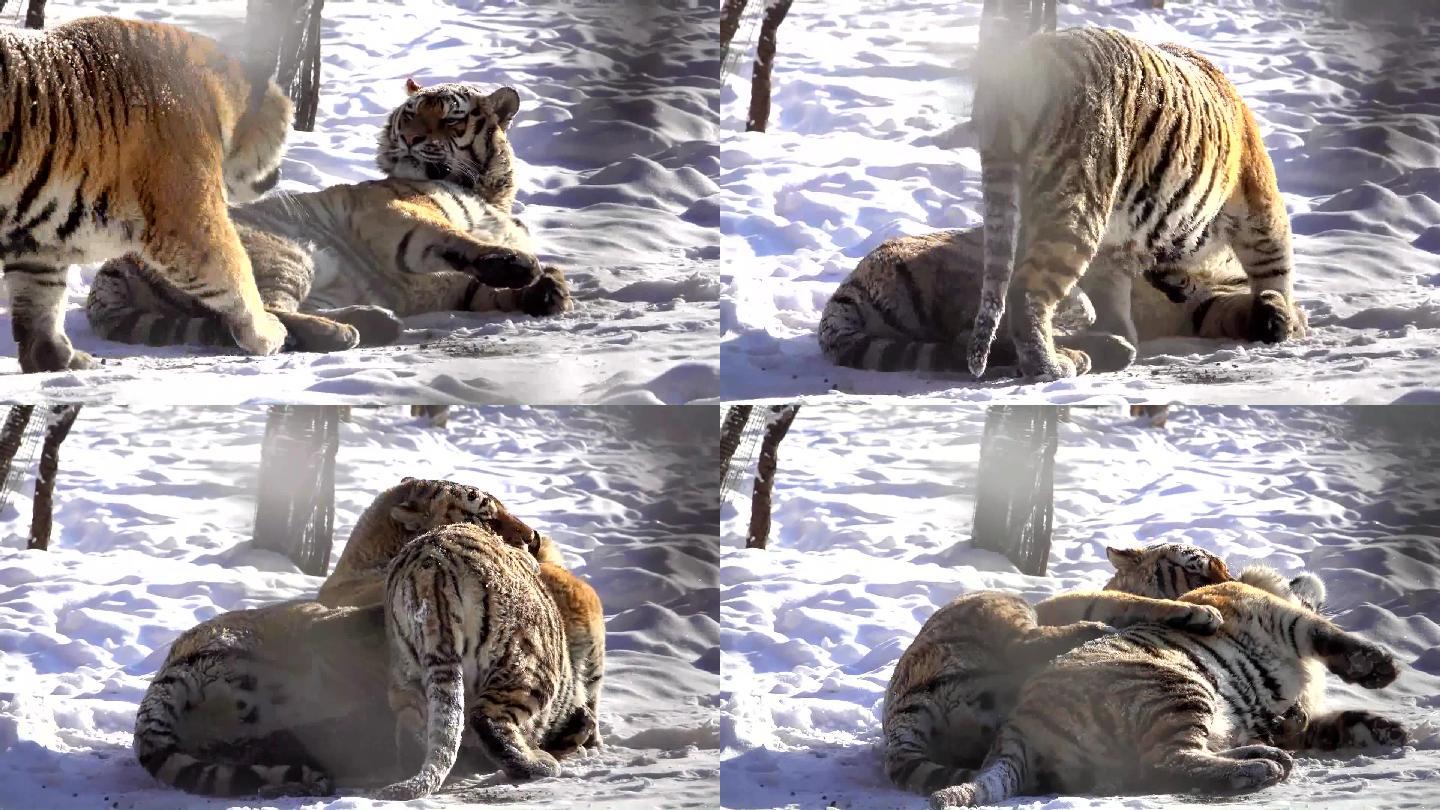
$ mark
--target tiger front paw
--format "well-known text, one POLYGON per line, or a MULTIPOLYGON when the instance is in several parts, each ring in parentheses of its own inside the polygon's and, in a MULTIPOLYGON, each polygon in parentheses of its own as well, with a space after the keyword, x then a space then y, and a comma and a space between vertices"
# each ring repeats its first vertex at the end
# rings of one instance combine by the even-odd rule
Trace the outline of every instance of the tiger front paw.
POLYGON ((1379 689, 1392 683, 1398 677, 1398 667, 1392 655, 1381 646, 1355 638, 1352 643, 1347 644, 1325 656, 1325 663, 1329 669, 1347 683, 1354 683, 1368 689, 1379 689))
POLYGON ((454 269, 472 276, 488 286, 500 288, 519 288, 528 286, 536 281, 542 275, 542 266, 534 255, 509 248, 462 243, 441 252, 440 257, 454 269))
POLYGON ((1247 326, 1247 337, 1250 341, 1271 344, 1285 341, 1291 335, 1293 328, 1290 303, 1281 292, 1274 290, 1265 290, 1255 296, 1247 326))
POLYGON ((562 272, 556 267, 545 266, 538 280, 523 289, 520 295, 520 310, 527 314, 538 318, 562 313, 572 308, 568 282, 562 272))
POLYGON ((1204 605, 1190 605, 1188 609, 1178 613, 1166 620, 1165 624, 1170 627, 1204 635, 1211 635, 1218 632, 1223 623, 1223 617, 1219 610, 1213 607, 1204 605))

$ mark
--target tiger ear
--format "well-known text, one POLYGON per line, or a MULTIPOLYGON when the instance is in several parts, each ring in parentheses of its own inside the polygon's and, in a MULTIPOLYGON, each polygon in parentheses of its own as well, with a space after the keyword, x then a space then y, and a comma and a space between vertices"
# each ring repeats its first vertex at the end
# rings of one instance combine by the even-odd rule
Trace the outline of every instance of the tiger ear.
POLYGON ((391 509, 390 516, 403 529, 408 532, 415 532, 423 528, 422 512, 413 501, 405 501, 391 509))
POLYGON ((487 99, 490 107, 495 113, 502 129, 507 127, 510 122, 518 111, 520 101, 518 93, 515 89, 507 86, 499 89, 490 94, 487 99))
POLYGON ((402 484, 411 482, 417 480, 413 477, 409 476, 404 476, 401 481, 402 484))
POLYGON ((1138 564, 1143 554, 1143 549, 1119 549, 1106 547, 1107 557, 1116 570, 1124 570, 1138 564))
POLYGON ((415 81, 412 77, 407 77, 406 82, 406 90, 407 96, 412 96, 422 89, 420 84, 415 81))

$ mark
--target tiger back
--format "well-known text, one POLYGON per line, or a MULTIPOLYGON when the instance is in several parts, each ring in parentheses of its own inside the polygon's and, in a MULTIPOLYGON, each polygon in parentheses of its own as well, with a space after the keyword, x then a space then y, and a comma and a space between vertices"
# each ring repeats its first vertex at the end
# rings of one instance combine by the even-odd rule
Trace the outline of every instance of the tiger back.
MULTIPOLYGON (((505 132, 519 107, 518 92, 507 87, 488 93, 471 84, 444 84, 423 88, 408 80, 406 101, 391 112, 379 134, 376 164, 386 178, 303 193, 281 193, 231 210, 241 242, 250 256, 264 306, 286 325, 288 349, 308 351, 335 351, 394 342, 404 329, 398 318, 434 311, 519 312, 536 316, 556 315, 571 308, 568 283, 560 269, 539 264, 529 230, 511 212, 515 194, 514 155, 505 132)), ((234 346, 206 303, 167 283, 162 273, 133 256, 107 263, 98 273, 85 309, 93 329, 105 339, 152 345, 234 346)))
POLYGON ((1267 741, 1313 684, 1315 672, 1306 662, 1316 661, 1347 682, 1375 690, 1391 683, 1399 672, 1391 653, 1314 613, 1293 593, 1276 594, 1241 581, 1203 586, 1180 597, 1182 602, 1214 608, 1224 617, 1219 632, 1209 635, 1182 632, 1159 624, 1139 624, 1066 652, 1031 676, 979 772, 963 783, 944 788, 931 795, 932 808, 979 806, 1039 792, 1110 795, 1145 792, 1225 794, 1258 790, 1285 779, 1293 765, 1290 755, 1267 741))
POLYGON ((241 61, 228 57, 215 41, 167 24, 91 16, 41 31, 0 30, 0 181, 0 251, 23 372, 92 368, 94 360, 73 348, 62 327, 68 266, 134 253, 155 266, 156 273, 217 313, 232 341, 251 354, 278 352, 286 334, 278 320, 264 310, 249 260, 227 212, 227 202, 249 200, 276 184, 292 104, 273 82, 252 83, 241 61))
POLYGON ((473 734, 480 748, 512 778, 541 778, 561 773, 556 758, 541 747, 549 738, 570 735, 569 724, 582 722, 586 695, 571 666, 561 613, 542 582, 533 557, 481 526, 458 524, 438 528, 411 541, 396 555, 387 575, 385 613, 391 672, 390 703, 401 727, 420 735, 426 752, 417 775, 382 789, 376 797, 396 801, 432 794, 450 773, 464 737, 473 734))
POLYGON ((356 739, 388 739, 392 725, 386 703, 388 668, 385 657, 384 617, 382 607, 332 609, 314 602, 299 601, 219 614, 177 637, 138 707, 132 747, 141 765, 159 781, 188 792, 217 796, 268 795, 328 795, 338 779, 356 779, 392 764, 392 756, 375 751, 375 745, 353 746, 356 739))
POLYGON ((379 495, 360 516, 334 569, 320 587, 317 598, 320 603, 333 606, 378 604, 384 600, 384 578, 390 563, 401 548, 417 536, 431 529, 455 523, 474 523, 486 526, 510 543, 524 549, 538 558, 541 535, 514 515, 494 496, 475 487, 447 480, 407 478, 379 495))
MULTIPOLYGON (((977 377, 984 373, 1001 318, 1007 310, 1021 374, 1038 379, 1069 377, 1090 363, 1082 352, 1054 344, 1054 311, 1103 248, 1178 304, 1211 296, 1189 271, 1228 246, 1246 274, 1254 304, 1247 326, 1247 339, 1269 342, 1285 340, 1292 328, 1282 317, 1293 309, 1291 233, 1273 168, 1254 118, 1235 88, 1214 64, 1190 49, 1174 45, 1152 46, 1114 29, 1080 28, 1009 41, 999 37, 981 41, 972 115, 981 155, 984 232, 983 282, 967 352, 968 367, 977 377)), ((1127 307, 1104 307, 1117 321, 1099 324, 1135 342, 1127 307)))
POLYGON ((980 764, 1016 703, 1018 691, 1027 678, 1059 654, 1106 634, 1111 628, 1154 621, 1195 633, 1215 632, 1220 616, 1211 609, 1173 601, 1194 585, 1229 580, 1223 561, 1199 548, 1177 544, 1158 544, 1142 550, 1106 550, 1117 570, 1102 592, 1084 591, 1059 595, 1031 607, 1019 595, 986 591, 961 596, 932 614, 898 662, 886 692, 883 714, 884 767, 895 786, 922 794, 965 781, 980 764))

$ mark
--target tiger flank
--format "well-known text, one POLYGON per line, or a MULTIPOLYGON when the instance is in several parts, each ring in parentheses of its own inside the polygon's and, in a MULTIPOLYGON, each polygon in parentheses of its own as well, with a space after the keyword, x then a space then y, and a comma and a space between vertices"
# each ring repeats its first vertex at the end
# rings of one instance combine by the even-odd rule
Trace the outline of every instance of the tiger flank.
MULTIPOLYGON (((510 213, 515 197, 514 156, 505 132, 519 108, 519 94, 508 86, 488 93, 474 84, 442 84, 424 88, 409 80, 407 101, 391 112, 380 132, 376 162, 386 179, 331 187, 314 192, 277 195, 231 210, 244 248, 249 252, 263 305, 286 326, 289 349, 326 352, 394 342, 404 329, 398 317, 436 311, 521 312, 535 316, 555 315, 570 309, 569 284, 559 269, 539 264, 528 229, 510 213)), ((148 263, 129 257, 110 262, 98 272, 87 305, 87 317, 98 334, 111 340, 152 345, 233 346, 208 304, 171 284, 148 263)))
MULTIPOLYGON (((825 306, 817 333, 824 357, 843 367, 884 371, 966 372, 964 350, 979 308, 983 271, 983 246, 980 228, 892 238, 872 250, 837 288, 825 306)), ((1257 302, 1232 251, 1221 252, 1188 269, 1193 279, 1211 292, 1209 297, 1176 303, 1148 284, 1132 284, 1129 268, 1108 249, 1101 249, 1080 281, 1058 305, 1054 318, 1056 345, 1080 351, 1081 373, 1121 370, 1134 360, 1136 346, 1111 314, 1114 310, 1128 307, 1135 340, 1145 341, 1165 337, 1196 337, 1241 341, 1250 340, 1250 316, 1257 302), (1110 334, 1096 328, 1098 302, 1105 303, 1110 334)), ((1008 330, 1009 313, 1004 313, 988 366, 1014 366, 1017 357, 1008 330)), ((1292 338, 1305 335, 1306 317, 1297 305, 1285 317, 1292 338)))
POLYGON ((1018 692, 1028 676, 1059 655, 1109 632, 1110 628, 1148 622, 1196 633, 1214 633, 1220 626, 1220 615, 1211 608, 1172 600, 1196 586, 1227 581, 1230 575, 1223 562, 1202 549, 1176 544, 1163 544, 1132 551, 1107 550, 1118 571, 1103 591, 1062 594, 1032 607, 1017 595, 987 591, 961 596, 933 614, 900 658, 887 690, 883 713, 884 759, 886 774, 899 788, 923 794, 965 781, 978 768, 1016 702, 1018 692))
POLYGON ((389 702, 397 717, 397 731, 413 731, 424 743, 424 763, 413 777, 380 790, 377 798, 406 800, 429 795, 439 788, 454 765, 463 737, 473 734, 480 748, 511 777, 528 779, 559 775, 561 766, 544 748, 551 740, 572 740, 587 721, 586 694, 571 665, 562 619, 529 553, 508 543, 484 527, 459 523, 423 534, 403 547, 389 568, 384 605, 391 671, 389 702))
MULTIPOLYGON (((1104 248, 1127 275, 1140 274, 1175 303, 1199 307, 1214 294, 1192 270, 1227 248, 1233 251, 1246 276, 1253 299, 1244 323, 1246 339, 1267 342, 1284 341, 1293 331, 1291 232, 1273 168, 1252 113, 1217 67, 1195 51, 1176 45, 1151 46, 1114 29, 1080 28, 1013 41, 1002 37, 982 38, 972 116, 981 154, 984 227, 983 280, 967 353, 968 367, 978 377, 985 371, 1001 318, 1007 310, 1021 374, 1038 380, 1069 377, 1092 364, 1084 352, 1054 343, 1053 320, 1056 308, 1104 248), (1027 235, 1017 254, 1018 231, 1027 235)), ((1095 301, 1098 330, 1137 340, 1126 297, 1117 290, 1113 301, 1095 301)))
MULTIPOLYGON (((1139 624, 1066 652, 1031 676, 979 772, 964 782, 932 793, 932 808, 993 804, 1017 795, 1056 791, 1106 795, 1142 792, 1188 792, 1224 794, 1258 790, 1283 780, 1291 772, 1291 755, 1266 741, 1281 733, 1317 679, 1305 662, 1315 660, 1345 681, 1371 689, 1383 688, 1397 678, 1397 665, 1388 651, 1341 629, 1307 607, 1300 595, 1282 586, 1277 594, 1242 581, 1203 586, 1182 596, 1181 601, 1214 608, 1224 617, 1219 632, 1211 635, 1192 634, 1156 624, 1139 624)), ((1251 577, 1259 585, 1284 586, 1281 578, 1251 577)))
POLYGON ((363 774, 390 763, 366 756, 371 746, 353 746, 354 739, 388 739, 393 724, 387 712, 384 619, 381 607, 331 609, 317 603, 301 601, 224 613, 185 632, 175 641, 139 705, 132 747, 141 765, 159 781, 188 792, 219 796, 266 795, 327 795, 333 791, 335 774, 363 774))
POLYGON ((262 355, 279 352, 286 330, 263 306, 248 258, 227 212, 227 202, 246 202, 275 185, 291 114, 290 102, 272 81, 253 86, 241 62, 226 56, 215 41, 163 24, 94 16, 38 32, 7 29, 0 33, 0 80, 7 89, 0 107, 0 223, 6 231, 0 247, 22 372, 92 368, 94 360, 73 348, 62 327, 68 266, 135 253, 151 266, 156 276, 213 311, 235 344, 248 353, 262 355))
POLYGON ((471 523, 485 526, 513 545, 523 548, 538 559, 541 540, 540 534, 515 516, 494 496, 475 487, 446 480, 419 479, 403 477, 401 483, 380 494, 360 516, 334 569, 322 584, 317 597, 318 602, 331 606, 380 604, 384 599, 386 571, 394 557, 405 544, 426 531, 450 524, 471 523))

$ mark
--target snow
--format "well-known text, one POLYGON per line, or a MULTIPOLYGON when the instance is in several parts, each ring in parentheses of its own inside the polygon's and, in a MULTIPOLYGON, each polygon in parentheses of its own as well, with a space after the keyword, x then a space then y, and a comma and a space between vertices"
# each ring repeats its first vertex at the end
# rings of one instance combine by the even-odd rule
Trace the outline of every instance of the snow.
POLYGON ((744 550, 751 484, 744 478, 722 506, 721 804, 728 808, 921 808, 926 800, 891 787, 880 766, 881 709, 894 664, 930 613, 961 593, 990 588, 1017 591, 1033 602, 1063 591, 1102 586, 1111 572, 1103 547, 1192 542, 1222 556, 1233 571, 1263 561, 1292 576, 1303 570, 1318 574, 1329 590, 1327 611, 1340 626, 1387 646, 1403 666, 1398 681, 1383 690, 1365 691, 1327 675, 1328 706, 1364 708, 1395 718, 1407 727, 1413 742, 1402 751, 1298 757, 1293 775, 1275 788, 1217 803, 1175 796, 1114 798, 1040 797, 1006 805, 1030 808, 1220 806, 1283 808, 1307 805, 1362 808, 1433 807, 1440 803, 1440 661, 1434 652, 1440 636, 1440 412, 1417 408, 1187 407, 1172 410, 1165 431, 1119 414, 1114 403, 1104 409, 1075 409, 1073 423, 1061 425, 1056 465, 1054 536, 1048 577, 1021 576, 1003 556, 969 547, 983 408, 803 405, 779 451, 769 550, 744 550))
MULTIPOLYGON (((90 328, 81 309, 97 265, 71 273, 66 330, 76 345, 107 362, 95 372, 0 377, 0 397, 32 400, 37 394, 90 401, 154 401, 161 382, 203 374, 204 385, 167 385, 165 401, 175 403, 402 401, 550 404, 614 402, 666 405, 714 398, 718 391, 717 185, 716 121, 718 52, 709 9, 688 0, 672 0, 641 6, 592 0, 538 4, 514 0, 327 3, 322 31, 322 83, 315 133, 292 132, 279 188, 299 192, 380 177, 374 165, 375 137, 388 112, 404 100, 407 75, 424 84, 455 80, 514 86, 522 106, 510 130, 519 190, 516 210, 535 235, 541 259, 559 266, 571 280, 575 311, 552 319, 440 312, 406 319, 407 332, 395 346, 333 354, 295 354, 258 358, 185 347, 150 348, 103 341, 90 328)), ((49 24, 93 13, 165 21, 238 45, 243 40, 244 0, 52 0, 46 9, 49 24)), ((0 372, 18 372, 7 307, 0 314, 0 372)))
MULTIPOLYGON (((0 810, 184 807, 258 806, 251 802, 202 799, 161 786, 135 761, 131 748, 135 710, 170 643, 181 632, 220 613, 315 594, 322 579, 302 574, 282 555, 248 547, 265 414, 262 409, 139 409, 86 406, 63 449, 56 491, 54 539, 48 552, 22 550, 30 519, 29 484, 22 481, 0 519, 0 768, 0 810)), ((694 453, 694 447, 715 445, 713 408, 453 409, 447 429, 424 428, 402 408, 355 409, 353 423, 342 424, 337 466, 334 562, 353 524, 375 495, 405 476, 449 478, 485 488, 559 544, 572 571, 592 583, 605 605, 608 650, 599 717, 606 748, 586 758, 565 760, 562 777, 524 784, 489 774, 478 777, 487 799, 515 807, 549 808, 568 802, 603 808, 714 807, 718 800, 718 620, 713 457, 694 453)), ((266 801, 265 807, 365 808, 373 802, 352 798, 266 801)), ((454 800, 436 796, 409 807, 453 806, 454 800)))
MULTIPOLYGON (((1061 402, 1122 397, 1135 401, 1271 403, 1388 402, 1404 397, 1434 399, 1440 344, 1440 168, 1440 21, 1416 3, 1249 2, 1172 3, 1162 11, 1126 0, 1061 5, 1060 26, 1105 25, 1129 31, 1148 41, 1185 43, 1215 60, 1238 87, 1260 122, 1293 223, 1297 299, 1309 316, 1314 335, 1278 347, 1171 338, 1142 344, 1137 364, 1123 372, 1034 385, 1004 380, 979 384, 964 376, 869 372, 834 367, 821 356, 814 334, 826 299, 863 256, 886 238, 980 224, 979 165, 965 127, 980 3, 837 0, 794 4, 779 32, 769 133, 744 133, 752 56, 743 53, 725 81, 721 98, 722 390, 723 399, 847 399, 878 396, 974 401, 1017 398, 1061 402)), ((749 42, 743 25, 736 46, 749 42)))

